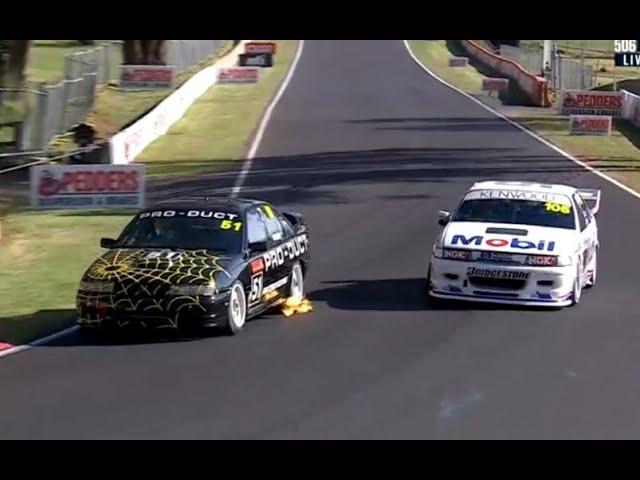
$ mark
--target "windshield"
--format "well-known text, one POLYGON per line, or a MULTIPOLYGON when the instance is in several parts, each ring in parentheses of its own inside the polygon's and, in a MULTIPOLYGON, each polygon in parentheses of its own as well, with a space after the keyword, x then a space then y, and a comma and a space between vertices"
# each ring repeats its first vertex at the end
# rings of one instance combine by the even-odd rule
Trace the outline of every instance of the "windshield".
POLYGON ((532 200, 481 199, 464 200, 452 218, 452 221, 515 224, 571 229, 575 229, 575 224, 573 210, 570 204, 532 200))
POLYGON ((243 225, 239 216, 235 214, 201 211, 162 211, 162 216, 152 217, 149 212, 141 213, 127 226, 118 240, 118 246, 122 248, 164 248, 194 250, 204 249, 227 254, 241 253, 243 241, 243 225), (219 218, 215 218, 213 214, 217 214, 219 218))

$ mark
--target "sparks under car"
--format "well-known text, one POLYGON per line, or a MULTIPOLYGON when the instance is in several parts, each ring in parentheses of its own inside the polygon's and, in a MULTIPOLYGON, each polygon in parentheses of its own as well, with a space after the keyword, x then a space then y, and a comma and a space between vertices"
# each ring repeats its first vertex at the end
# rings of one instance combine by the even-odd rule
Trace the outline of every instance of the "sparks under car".
POLYGON ((108 327, 132 327, 188 329, 203 327, 219 327, 234 335, 243 328, 245 321, 288 299, 301 300, 304 296, 304 279, 310 258, 308 232, 301 215, 278 210, 267 203, 256 200, 207 198, 163 202, 139 212, 125 228, 117 239, 101 239, 101 247, 109 249, 89 267, 81 280, 77 297, 78 324, 86 331, 108 327))
POLYGON ((453 213, 441 211, 439 222, 444 227, 434 244, 427 274, 427 292, 433 298, 499 303, 561 307, 580 303, 582 288, 595 285, 597 272, 598 230, 595 216, 600 205, 600 190, 578 189, 570 186, 541 184, 530 182, 481 182, 473 185, 453 213))

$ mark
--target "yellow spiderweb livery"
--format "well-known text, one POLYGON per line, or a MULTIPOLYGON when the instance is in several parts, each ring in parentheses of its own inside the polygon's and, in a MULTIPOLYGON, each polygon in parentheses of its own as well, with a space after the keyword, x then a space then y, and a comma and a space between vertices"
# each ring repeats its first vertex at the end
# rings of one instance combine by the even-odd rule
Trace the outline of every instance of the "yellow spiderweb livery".
POLYGON ((201 286, 215 286, 216 276, 220 274, 230 276, 221 264, 223 258, 211 254, 205 250, 175 252, 167 250, 132 249, 110 251, 95 261, 82 279, 86 282, 109 282, 115 286, 111 293, 89 293, 78 295, 78 302, 93 308, 94 315, 79 315, 83 323, 101 323, 107 314, 118 313, 118 323, 125 325, 128 321, 127 316, 141 318, 161 317, 166 318, 168 326, 177 327, 182 315, 204 309, 197 295, 168 295, 171 287, 178 285, 201 286))

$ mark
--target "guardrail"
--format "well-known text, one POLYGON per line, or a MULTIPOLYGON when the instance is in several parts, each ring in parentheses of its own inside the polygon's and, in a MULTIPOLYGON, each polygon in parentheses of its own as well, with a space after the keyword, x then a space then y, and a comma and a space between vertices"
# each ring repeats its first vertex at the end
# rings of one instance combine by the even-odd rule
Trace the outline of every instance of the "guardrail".
POLYGON ((461 40, 460 42, 467 53, 477 61, 497 72, 514 81, 527 96, 534 105, 542 107, 550 107, 551 103, 549 96, 547 80, 529 72, 516 62, 512 60, 504 58, 483 47, 471 40, 461 40))

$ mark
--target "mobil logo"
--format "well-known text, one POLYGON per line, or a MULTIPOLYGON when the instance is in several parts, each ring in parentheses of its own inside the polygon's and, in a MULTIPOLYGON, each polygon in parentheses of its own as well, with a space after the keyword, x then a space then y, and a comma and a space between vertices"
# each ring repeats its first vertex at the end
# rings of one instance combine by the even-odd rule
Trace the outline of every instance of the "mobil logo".
POLYGON ((543 240, 536 242, 521 239, 516 237, 509 239, 493 237, 485 237, 481 235, 477 235, 469 237, 459 234, 453 236, 451 244, 454 245, 463 245, 467 246, 472 245, 478 246, 485 245, 495 248, 501 248, 508 247, 525 250, 534 249, 540 251, 554 251, 556 242, 543 240))

